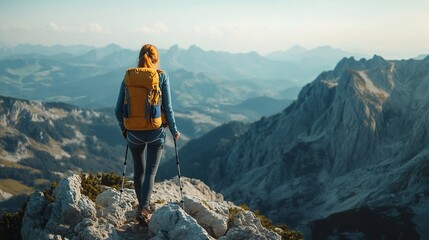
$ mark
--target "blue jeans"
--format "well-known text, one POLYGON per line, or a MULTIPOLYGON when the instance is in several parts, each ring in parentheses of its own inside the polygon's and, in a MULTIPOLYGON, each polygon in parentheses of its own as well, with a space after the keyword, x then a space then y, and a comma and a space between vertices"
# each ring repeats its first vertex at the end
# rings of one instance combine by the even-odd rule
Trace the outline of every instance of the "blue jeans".
POLYGON ((156 130, 152 131, 131 131, 127 133, 128 142, 133 159, 134 165, 134 186, 140 209, 146 209, 148 208, 155 180, 155 178, 162 154, 165 140, 165 134, 163 130, 161 131, 156 130), (144 150, 147 145, 146 154, 144 150))

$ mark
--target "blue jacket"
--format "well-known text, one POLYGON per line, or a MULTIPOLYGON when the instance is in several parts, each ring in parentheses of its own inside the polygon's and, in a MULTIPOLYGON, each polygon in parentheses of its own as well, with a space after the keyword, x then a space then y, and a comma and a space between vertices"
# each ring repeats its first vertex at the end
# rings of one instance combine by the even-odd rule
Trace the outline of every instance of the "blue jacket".
MULTIPOLYGON (((174 113, 172 105, 170 88, 169 83, 169 79, 168 75, 164 72, 159 74, 159 82, 162 93, 162 108, 167 120, 169 125, 169 130, 174 137, 178 132, 175 120, 174 113)), ((123 121, 123 104, 125 93, 124 81, 122 81, 117 101, 115 110, 115 114, 122 132, 125 128, 123 121)))

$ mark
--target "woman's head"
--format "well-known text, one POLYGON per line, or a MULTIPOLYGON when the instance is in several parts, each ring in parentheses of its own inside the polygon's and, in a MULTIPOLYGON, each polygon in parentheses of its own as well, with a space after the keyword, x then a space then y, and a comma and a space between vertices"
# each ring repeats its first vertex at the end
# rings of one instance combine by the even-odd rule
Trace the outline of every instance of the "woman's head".
POLYGON ((138 67, 143 67, 157 69, 159 64, 159 60, 158 51, 155 46, 154 46, 150 44, 145 44, 141 49, 139 55, 138 67))

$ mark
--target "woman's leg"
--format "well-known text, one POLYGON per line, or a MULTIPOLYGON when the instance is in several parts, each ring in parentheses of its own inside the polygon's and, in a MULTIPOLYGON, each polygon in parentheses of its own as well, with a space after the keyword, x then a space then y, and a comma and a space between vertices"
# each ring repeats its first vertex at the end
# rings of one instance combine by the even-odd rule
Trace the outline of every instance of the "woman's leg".
POLYGON ((136 148, 130 147, 130 150, 132 154, 134 165, 134 186, 140 209, 142 207, 141 194, 142 185, 144 180, 144 176, 145 162, 144 153, 145 145, 141 145, 143 146, 136 148))
POLYGON ((147 157, 146 166, 144 169, 144 177, 141 190, 141 204, 142 209, 148 209, 150 200, 157 171, 160 161, 162 154, 164 143, 158 144, 148 144, 147 151, 147 157))

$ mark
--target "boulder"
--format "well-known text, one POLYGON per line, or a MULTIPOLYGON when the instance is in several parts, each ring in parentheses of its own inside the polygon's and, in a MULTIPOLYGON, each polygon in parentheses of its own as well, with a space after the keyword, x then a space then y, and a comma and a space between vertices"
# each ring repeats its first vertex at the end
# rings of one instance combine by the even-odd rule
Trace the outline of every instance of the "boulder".
POLYGON ((119 238, 116 232, 115 227, 111 224, 101 224, 89 218, 86 218, 80 222, 75 228, 74 231, 77 235, 71 240, 83 240, 81 239, 90 240, 118 240, 119 238))
POLYGON ((180 206, 176 204, 167 204, 159 209, 154 213, 150 222, 149 223, 149 231, 154 235, 150 240, 171 239, 185 239, 202 240, 213 239, 205 230, 205 229, 198 225, 197 221, 180 208, 180 206))
POLYGON ((53 192, 55 199, 54 203, 49 203, 44 196, 42 192, 37 191, 31 196, 24 214, 21 231, 22 240, 31 239, 79 239, 83 240, 102 239, 115 239, 116 232, 114 228, 110 227, 108 222, 107 224, 102 223, 98 224, 96 214, 96 205, 86 196, 82 194, 80 189, 81 185, 81 179, 79 175, 74 175, 62 180, 53 192))
POLYGON ((116 227, 123 224, 130 217, 128 213, 133 211, 133 206, 137 206, 138 201, 135 195, 134 190, 125 188, 121 196, 120 192, 112 188, 105 188, 107 189, 97 196, 96 200, 96 204, 98 208, 97 217, 102 218, 108 222, 116 227))
POLYGON ((228 226, 228 207, 219 203, 212 201, 204 201, 204 200, 192 197, 185 197, 184 204, 184 208, 187 213, 194 218, 195 218, 199 225, 200 225, 213 237, 218 238, 222 236, 226 233, 228 226))

